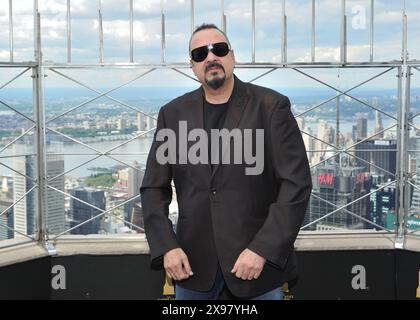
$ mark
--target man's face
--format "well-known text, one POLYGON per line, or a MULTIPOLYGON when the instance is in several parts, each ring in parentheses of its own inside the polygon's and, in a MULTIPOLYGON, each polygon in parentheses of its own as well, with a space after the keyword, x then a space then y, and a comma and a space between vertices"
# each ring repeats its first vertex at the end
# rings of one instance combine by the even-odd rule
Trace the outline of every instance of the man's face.
MULTIPOLYGON (((205 83, 210 87, 215 90, 222 87, 226 80, 232 78, 235 61, 233 50, 223 57, 219 57, 209 50, 207 57, 202 62, 197 62, 190 60, 193 71, 201 83, 205 83)), ((205 29, 196 33, 191 40, 190 49, 191 51, 197 48, 211 44, 222 42, 227 42, 227 40, 223 34, 216 29, 205 29)))

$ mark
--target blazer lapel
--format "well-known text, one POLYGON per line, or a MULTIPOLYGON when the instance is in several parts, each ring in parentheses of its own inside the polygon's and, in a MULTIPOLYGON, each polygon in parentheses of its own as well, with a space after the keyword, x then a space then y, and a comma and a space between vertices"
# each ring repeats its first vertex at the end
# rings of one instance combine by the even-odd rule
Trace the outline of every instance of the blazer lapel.
MULTIPOLYGON (((246 91, 245 84, 234 75, 234 86, 232 94, 229 100, 229 105, 223 127, 230 131, 235 128, 237 128, 249 98, 246 91)), ((204 101, 204 91, 201 85, 201 87, 192 92, 190 97, 190 101, 188 104, 188 119, 187 124, 188 128, 188 132, 193 129, 196 128, 204 129, 203 105, 204 101)), ((197 169, 196 173, 205 174, 209 178, 213 178, 220 164, 214 164, 212 173, 210 163, 207 164, 191 166, 197 169), (205 172, 201 169, 205 166, 205 172)), ((225 147, 222 151, 222 155, 221 159, 223 159, 224 154, 229 151, 225 147)), ((196 142, 188 141, 188 150, 196 142)), ((209 144, 210 142, 210 136, 209 138, 209 144)))
MULTIPOLYGON (((230 131, 235 128, 238 128, 239 123, 245 109, 245 107, 248 101, 248 96, 246 92, 245 84, 235 76, 234 88, 230 99, 229 100, 229 105, 223 128, 225 128, 230 131)), ((212 180, 216 172, 220 165, 215 163, 211 176, 212 180)), ((226 148, 229 146, 230 148, 230 142, 222 151, 222 155, 220 160, 224 158, 225 153, 230 151, 226 148)))
MULTIPOLYGON (((192 92, 188 106, 187 124, 189 133, 193 129, 199 128, 204 130, 204 117, 203 113, 204 93, 202 87, 201 87, 192 92)), ((208 184, 210 183, 211 171, 211 167, 209 163, 207 164, 203 164, 193 165, 189 167, 193 170, 197 170, 195 172, 200 175, 202 175, 208 184)), ((193 141, 187 141, 188 151, 195 142, 193 141)))

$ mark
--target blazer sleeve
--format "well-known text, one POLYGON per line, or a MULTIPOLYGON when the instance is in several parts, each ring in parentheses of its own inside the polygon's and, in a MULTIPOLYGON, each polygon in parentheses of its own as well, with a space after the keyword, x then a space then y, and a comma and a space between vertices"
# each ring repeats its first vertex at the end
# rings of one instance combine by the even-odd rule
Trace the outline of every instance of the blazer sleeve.
POLYGON ((284 269, 304 219, 312 188, 311 174, 305 147, 300 130, 290 108, 290 100, 285 96, 276 106, 271 116, 267 139, 269 152, 273 165, 275 176, 279 183, 279 191, 276 201, 270 205, 268 215, 265 222, 253 239, 248 247, 251 250, 265 258, 267 262, 284 269))
POLYGON ((156 141, 156 137, 158 130, 165 128, 165 124, 163 108, 161 108, 158 115, 157 126, 152 144, 147 161, 145 175, 140 189, 145 230, 146 236, 150 249, 152 264, 160 264, 162 256, 167 252, 172 249, 179 247, 176 238, 171 220, 168 218, 169 214, 169 206, 172 200, 172 188, 171 184, 172 178, 171 164, 159 164, 156 158, 156 151, 163 141, 156 141))

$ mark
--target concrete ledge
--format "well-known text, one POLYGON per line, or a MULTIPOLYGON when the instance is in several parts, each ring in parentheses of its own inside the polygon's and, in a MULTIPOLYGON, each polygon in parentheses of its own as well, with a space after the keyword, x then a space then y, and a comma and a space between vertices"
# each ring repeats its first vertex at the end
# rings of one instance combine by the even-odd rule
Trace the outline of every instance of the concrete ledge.
POLYGON ((59 256, 66 256, 79 254, 102 255, 107 254, 111 255, 128 254, 148 254, 150 250, 146 238, 144 234, 140 234, 136 235, 107 235, 67 236, 61 237, 51 244, 56 248, 56 254, 59 256))
MULTIPOLYGON (((300 233, 295 243, 295 247, 297 251, 319 251, 342 250, 393 250, 394 248, 395 234, 385 232, 373 233, 356 233, 352 232, 334 233, 325 233, 321 234, 313 232, 314 233, 300 233)), ((418 238, 418 242, 420 243, 420 238, 418 238)))
MULTIPOLYGON (((49 252, 45 247, 37 242, 30 242, 23 240, 5 240, 0 248, 0 267, 48 256, 97 255, 149 254, 149 248, 145 234, 137 234, 135 235, 111 235, 63 236, 54 241, 50 242, 53 250, 49 252)), ((314 232, 301 232, 295 244, 296 251, 335 251, 358 250, 391 250, 395 249, 394 244, 395 234, 383 232, 373 233, 364 233, 350 232, 332 233, 324 232, 321 234, 314 232)), ((405 250, 420 252, 420 236, 414 235, 407 235, 405 243, 405 250)))
POLYGON ((408 235, 406 236, 406 240, 404 245, 404 249, 407 250, 416 252, 420 252, 420 234, 416 234, 418 235, 408 235))
POLYGON ((25 243, 21 243, 20 244, 18 240, 15 245, 3 248, 0 248, 0 267, 19 263, 44 257, 49 256, 49 254, 47 250, 36 242, 25 243))

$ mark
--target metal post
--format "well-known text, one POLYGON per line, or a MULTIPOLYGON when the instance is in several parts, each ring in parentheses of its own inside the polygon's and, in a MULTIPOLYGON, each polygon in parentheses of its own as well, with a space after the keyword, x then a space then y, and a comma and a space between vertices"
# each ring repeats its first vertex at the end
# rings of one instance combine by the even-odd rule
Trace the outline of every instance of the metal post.
POLYGON ((374 36, 374 0, 371 0, 371 4, 370 21, 370 62, 373 62, 373 54, 374 36))
POLYGON ((161 1, 161 62, 162 64, 165 63, 165 17, 163 9, 163 5, 162 0, 161 1))
POLYGON ((191 28, 191 35, 194 32, 195 28, 194 16, 195 14, 194 4, 194 0, 191 0, 190 3, 190 12, 191 28))
POLYGON ((346 6, 346 2, 347 1, 343 0, 341 2, 341 26, 340 47, 340 56, 341 64, 345 64, 347 60, 347 25, 346 6))
POLYGON ((315 18, 316 20, 315 11, 315 0, 312 0, 312 28, 311 47, 311 62, 315 62, 315 38, 316 34, 315 27, 315 18))
POLYGON ((101 0, 99 0, 98 18, 99 36, 99 57, 100 63, 103 63, 103 49, 104 51, 103 44, 103 29, 101 7, 101 0))
POLYGON ((37 164, 37 181, 38 185, 37 200, 37 229, 36 240, 43 244, 47 239, 48 236, 47 231, 47 191, 46 156, 45 144, 46 140, 45 119, 43 88, 43 78, 44 76, 42 62, 41 39, 40 14, 37 12, 37 46, 38 50, 37 57, 37 66, 32 68, 33 87, 34 97, 34 109, 36 120, 36 142, 37 164))
POLYGON ((407 183, 408 157, 406 152, 408 140, 408 134, 409 132, 407 122, 409 91, 409 83, 408 76, 409 69, 407 65, 404 65, 398 68, 399 76, 398 74, 399 81, 398 86, 400 106, 398 114, 397 147, 398 152, 397 165, 397 178, 398 186, 396 194, 396 232, 397 234, 395 242, 395 248, 403 249, 404 245, 406 218, 409 202, 407 202, 407 198, 409 191, 407 183))
POLYGON ((403 65, 406 64, 407 64, 408 57, 407 38, 407 31, 408 33, 407 24, 407 16, 404 10, 403 15, 403 19, 402 46, 402 58, 403 65))
POLYGON ((224 0, 221 0, 221 30, 226 33, 226 16, 224 12, 224 0))
POLYGON ((13 38, 13 13, 12 0, 9 0, 9 48, 10 62, 13 62, 14 58, 13 56, 14 52, 14 46, 13 48, 14 43, 13 38))
MULTIPOLYGON (((339 91, 336 91, 337 98, 336 99, 336 129, 335 146, 338 150, 340 147, 339 141, 340 125, 340 99, 341 95, 340 95, 339 91)), ((337 74, 338 82, 337 89, 340 89, 341 78, 340 74, 340 70, 338 67, 337 74)))
POLYGON ((38 52, 38 45, 37 41, 38 37, 37 33, 38 27, 38 0, 34 0, 34 11, 33 15, 34 21, 34 60, 37 61, 38 57, 37 58, 38 52))
POLYGON ((256 46, 256 42, 255 17, 255 0, 252 0, 252 62, 255 63, 255 56, 256 46))
POLYGON ((71 17, 70 0, 67 0, 67 62, 70 63, 71 61, 71 17))
POLYGON ((282 27, 281 40, 282 62, 284 65, 287 61, 287 18, 286 13, 285 0, 282 0, 282 27))
POLYGON ((396 211, 397 223, 397 234, 395 242, 395 248, 404 249, 404 243, 406 231, 407 214, 409 208, 408 161, 407 148, 408 150, 409 127, 407 123, 408 119, 410 94, 410 69, 407 63, 408 54, 407 51, 407 16, 404 8, 403 13, 402 56, 402 65, 399 69, 399 94, 400 106, 398 116, 398 121, 399 125, 398 129, 397 146, 398 150, 397 169, 397 174, 399 186, 398 191, 396 211))
POLYGON ((131 62, 135 61, 133 59, 133 0, 130 0, 129 4, 130 8, 129 7, 130 13, 130 62, 131 62))

